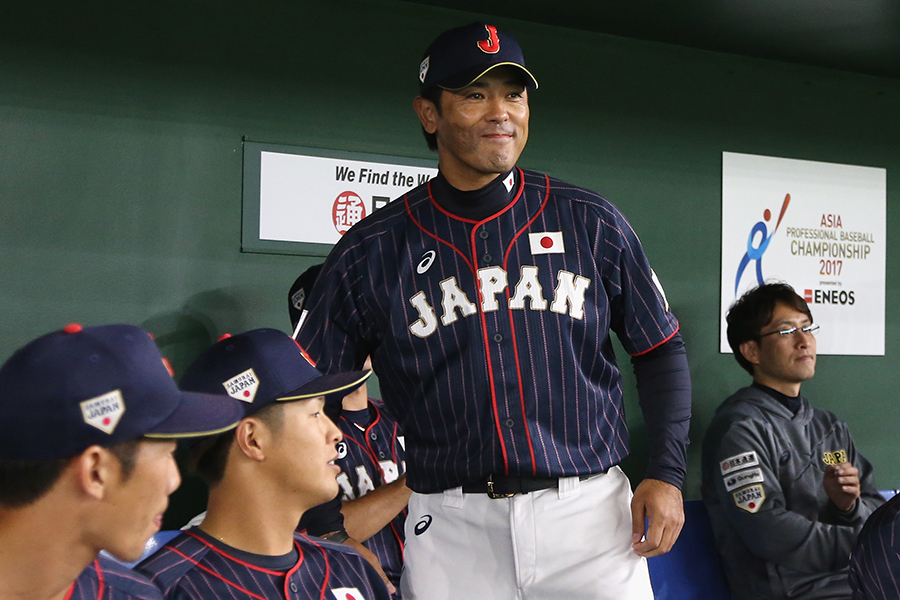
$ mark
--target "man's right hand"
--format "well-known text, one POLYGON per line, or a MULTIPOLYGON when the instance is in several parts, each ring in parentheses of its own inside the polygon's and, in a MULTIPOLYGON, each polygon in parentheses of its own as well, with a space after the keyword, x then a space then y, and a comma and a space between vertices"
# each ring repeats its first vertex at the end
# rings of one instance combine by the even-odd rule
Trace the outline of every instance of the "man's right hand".
POLYGON ((846 462, 836 465, 829 465, 826 469, 823 481, 823 485, 827 495, 832 502, 839 510, 847 512, 853 509, 860 494, 860 481, 858 475, 858 469, 850 463, 846 462))

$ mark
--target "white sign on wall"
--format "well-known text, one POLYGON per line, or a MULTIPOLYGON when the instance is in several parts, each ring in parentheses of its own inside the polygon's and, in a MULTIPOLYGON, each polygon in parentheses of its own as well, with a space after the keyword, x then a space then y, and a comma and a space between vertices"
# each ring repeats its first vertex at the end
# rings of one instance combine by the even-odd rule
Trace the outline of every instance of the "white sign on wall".
POLYGON ((818 354, 865 355, 884 355, 886 223, 886 169, 723 152, 720 352, 731 352, 726 335, 725 315, 732 303, 746 291, 764 282, 783 281, 791 285, 809 304, 814 320, 821 328, 817 336, 818 354))
POLYGON ((262 151, 260 155, 259 213, 259 240, 334 244, 355 223, 392 200, 436 175, 438 169, 385 162, 375 162, 304 155, 284 152, 262 151))

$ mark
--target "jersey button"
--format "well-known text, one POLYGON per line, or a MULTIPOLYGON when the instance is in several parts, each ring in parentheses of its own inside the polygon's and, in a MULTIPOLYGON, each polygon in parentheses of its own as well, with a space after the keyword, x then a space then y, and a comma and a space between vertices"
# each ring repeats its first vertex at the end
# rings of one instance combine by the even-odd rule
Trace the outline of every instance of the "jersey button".
POLYGON ((500 333, 496 333, 493 337, 494 341, 500 343, 498 342, 502 342, 503 338, 503 335, 500 333))
POLYGON ((379 452, 379 457, 383 459, 385 458, 385 453, 383 452, 379 452))
POLYGON ((298 591, 298 587, 295 582, 292 581, 290 584, 290 588, 292 592, 297 593, 298 591))
POLYGON ((492 257, 489 253, 485 253, 483 257, 483 262, 487 264, 491 263, 492 257))
POLYGON ((487 239, 489 236, 489 232, 486 230, 482 229, 479 233, 479 237, 482 239, 487 239))
POLYGON ((511 419, 507 419, 504 424, 509 428, 512 428, 514 425, 514 421, 511 419))
POLYGON ((378 439, 378 435, 376 433, 372 432, 370 435, 370 437, 372 440, 376 440, 378 439))

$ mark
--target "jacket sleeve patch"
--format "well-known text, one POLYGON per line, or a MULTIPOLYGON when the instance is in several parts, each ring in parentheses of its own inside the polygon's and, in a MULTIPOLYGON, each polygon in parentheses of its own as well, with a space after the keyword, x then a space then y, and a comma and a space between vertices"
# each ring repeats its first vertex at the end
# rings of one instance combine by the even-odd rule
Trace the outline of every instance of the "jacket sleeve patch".
POLYGON ((735 504, 740 508, 748 512, 753 513, 758 512, 766 497, 763 486, 759 484, 754 484, 739 490, 733 493, 735 504))
POLYGON ((743 486, 754 483, 763 483, 764 477, 761 468, 758 467, 741 471, 735 472, 730 475, 726 475, 723 479, 726 491, 730 491, 743 486))
POLYGON ((723 475, 729 474, 733 471, 740 470, 749 467, 759 465, 758 457, 755 451, 748 451, 720 461, 720 468, 723 475))

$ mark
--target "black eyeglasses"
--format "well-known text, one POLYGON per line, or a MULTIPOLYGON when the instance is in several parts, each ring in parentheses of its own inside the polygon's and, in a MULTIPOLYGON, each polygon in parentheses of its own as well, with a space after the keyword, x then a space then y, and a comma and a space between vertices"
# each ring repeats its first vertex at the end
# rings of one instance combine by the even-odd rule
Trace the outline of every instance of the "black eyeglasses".
POLYGON ((774 331, 759 335, 759 338, 771 335, 778 334, 783 338, 791 337, 799 332, 808 333, 815 336, 820 327, 817 323, 802 327, 794 327, 787 329, 774 331))

